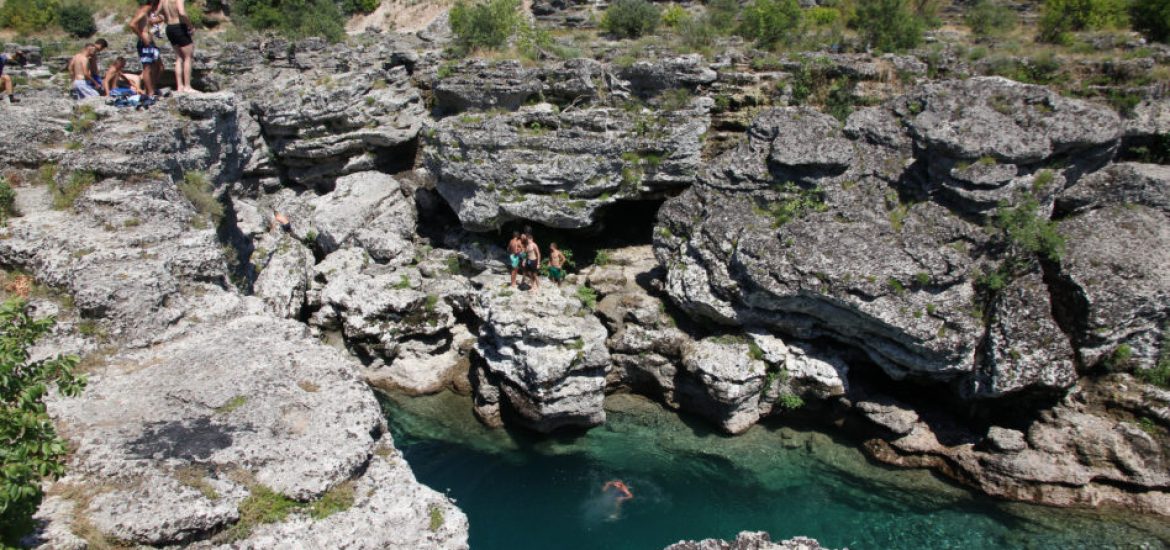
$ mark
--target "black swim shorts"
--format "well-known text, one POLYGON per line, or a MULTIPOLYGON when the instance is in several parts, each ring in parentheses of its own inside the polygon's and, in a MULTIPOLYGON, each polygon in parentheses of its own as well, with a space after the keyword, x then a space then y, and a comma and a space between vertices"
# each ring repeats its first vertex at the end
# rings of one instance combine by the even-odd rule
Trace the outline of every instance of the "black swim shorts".
POLYGON ((165 31, 167 38, 171 45, 177 47, 184 47, 193 43, 193 39, 187 26, 182 24, 167 24, 165 31))

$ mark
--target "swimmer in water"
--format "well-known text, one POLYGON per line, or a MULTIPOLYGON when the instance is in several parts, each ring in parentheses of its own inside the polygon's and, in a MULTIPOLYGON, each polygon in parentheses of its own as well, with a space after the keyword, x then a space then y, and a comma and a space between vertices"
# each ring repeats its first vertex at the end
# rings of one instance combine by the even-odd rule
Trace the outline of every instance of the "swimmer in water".
POLYGON ((605 483, 602 488, 603 492, 609 491, 612 488, 618 492, 617 500, 619 503, 633 498, 633 495, 628 486, 619 480, 612 480, 605 483))

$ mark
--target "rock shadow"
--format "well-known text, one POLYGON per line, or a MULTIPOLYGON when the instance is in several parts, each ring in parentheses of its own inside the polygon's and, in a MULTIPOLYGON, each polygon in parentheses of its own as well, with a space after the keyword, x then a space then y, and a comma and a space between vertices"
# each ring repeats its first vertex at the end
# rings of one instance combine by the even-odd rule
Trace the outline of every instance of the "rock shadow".
POLYGON ((210 417, 205 416, 189 421, 173 421, 148 423, 142 435, 127 445, 128 450, 138 458, 159 460, 176 459, 191 461, 209 459, 216 451, 230 447, 233 443, 233 433, 239 430, 236 427, 213 423, 210 417))

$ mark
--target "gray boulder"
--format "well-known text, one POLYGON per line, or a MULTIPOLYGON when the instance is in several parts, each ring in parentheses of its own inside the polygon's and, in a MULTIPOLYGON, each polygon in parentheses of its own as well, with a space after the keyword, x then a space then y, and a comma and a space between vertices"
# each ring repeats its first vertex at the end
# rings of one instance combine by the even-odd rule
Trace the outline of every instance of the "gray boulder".
POLYGON ((315 244, 326 254, 347 246, 362 247, 376 261, 398 265, 408 263, 413 256, 413 238, 417 221, 417 213, 413 202, 406 194, 402 186, 391 176, 377 172, 361 172, 339 178, 332 191, 314 199, 310 203, 313 209, 310 234, 315 233, 315 244))
MULTIPOLYGON (((611 361, 605 344, 607 333, 601 322, 586 309, 568 286, 565 290, 546 284, 538 290, 521 291, 508 289, 506 277, 492 277, 476 295, 471 309, 481 322, 476 354, 484 363, 477 389, 478 401, 491 407, 504 406, 525 426, 541 432, 549 432, 561 427, 574 426, 592 427, 605 421, 603 405, 606 371, 611 361)), ((490 418, 498 413, 488 410, 479 413, 490 418)))
POLYGON ((803 537, 798 537, 778 542, 772 542, 767 532, 751 532, 745 531, 738 534, 734 540, 707 539, 699 541, 681 541, 669 546, 664 550, 820 550, 824 548, 815 540, 803 537))

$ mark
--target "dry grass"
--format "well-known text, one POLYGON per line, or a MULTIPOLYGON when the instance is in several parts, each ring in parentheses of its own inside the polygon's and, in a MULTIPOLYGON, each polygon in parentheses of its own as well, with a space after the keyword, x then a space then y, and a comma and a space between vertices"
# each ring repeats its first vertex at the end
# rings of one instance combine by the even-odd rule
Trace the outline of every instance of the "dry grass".
POLYGON ((101 483, 56 483, 47 491, 47 495, 59 497, 69 501, 73 504, 72 515, 70 519, 70 530, 77 536, 85 540, 89 549, 94 550, 120 550, 132 548, 134 546, 109 536, 97 528, 90 520, 86 513, 94 498, 103 494, 118 490, 128 490, 136 487, 136 483, 124 482, 105 482, 101 483))

